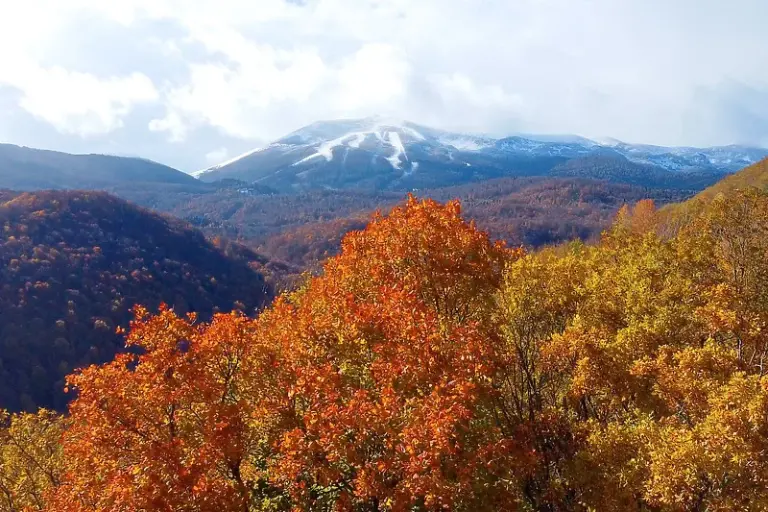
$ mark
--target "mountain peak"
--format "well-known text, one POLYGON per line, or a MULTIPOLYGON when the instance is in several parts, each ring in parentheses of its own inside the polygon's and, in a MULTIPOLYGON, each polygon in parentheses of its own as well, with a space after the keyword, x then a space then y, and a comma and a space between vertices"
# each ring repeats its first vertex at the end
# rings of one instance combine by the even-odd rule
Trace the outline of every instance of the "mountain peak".
POLYGON ((673 148, 625 143, 615 140, 597 141, 570 134, 543 135, 521 134, 500 139, 492 137, 434 129, 395 117, 375 115, 363 118, 318 121, 295 131, 260 149, 252 151, 199 173, 198 177, 206 181, 230 178, 267 185, 285 192, 322 188, 350 188, 411 190, 512 175, 546 175, 557 166, 571 159, 585 157, 602 150, 611 150, 633 163, 656 169, 662 173, 703 172, 711 176, 735 171, 768 155, 768 151, 757 148, 673 148))

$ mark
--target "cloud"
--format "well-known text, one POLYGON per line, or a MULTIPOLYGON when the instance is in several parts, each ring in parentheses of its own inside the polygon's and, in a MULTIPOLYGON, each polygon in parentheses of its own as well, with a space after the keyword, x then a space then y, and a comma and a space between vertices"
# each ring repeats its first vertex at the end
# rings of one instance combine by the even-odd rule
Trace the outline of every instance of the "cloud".
POLYGON ((170 88, 166 95, 167 112, 165 117, 150 123, 151 130, 169 131, 173 140, 181 140, 188 129, 207 124, 235 137, 250 138, 259 136, 262 132, 258 122, 260 112, 287 104, 292 108, 307 101, 325 79, 326 67, 314 50, 277 50, 270 46, 255 44, 236 34, 209 33, 203 41, 211 52, 216 52, 226 58, 226 62, 191 64, 188 83, 170 88))
POLYGON ((205 156, 207 163, 212 165, 218 163, 222 162, 226 160, 229 154, 228 149, 224 147, 222 147, 209 152, 205 156))
POLYGON ((89 74, 70 71, 57 67, 48 69, 32 68, 23 74, 17 72, 14 76, 0 77, 0 83, 16 88, 21 92, 19 106, 34 116, 51 124, 60 132, 88 136, 107 133, 123 126, 123 118, 137 104, 156 101, 159 95, 151 80, 143 74, 136 73, 123 77, 113 77, 102 79, 89 74))
POLYGON ((58 64, 44 65, 48 55, 55 54, 55 40, 63 28, 62 23, 66 23, 74 13, 62 8, 61 3, 32 2, 3 7, 4 14, 0 21, 0 46, 4 49, 0 54, 0 88, 10 88, 18 91, 18 106, 36 118, 46 122, 62 133, 87 137, 110 132, 123 126, 123 118, 137 105, 154 102, 160 97, 152 81, 146 74, 134 71, 115 76, 99 76, 95 74, 65 68, 58 64))
MULTIPOLYGON (((28 0, 22 3, 0 0, 6 4, 0 22, 0 46, 15 49, 0 54, 0 87, 16 91, 14 119, 21 113, 56 129, 61 137, 26 135, 17 142, 33 145, 77 146, 75 138, 114 143, 125 153, 152 146, 168 163, 193 161, 202 167, 211 148, 227 147, 236 152, 275 138, 314 120, 383 114, 445 128, 504 134, 515 132, 566 132, 661 144, 706 144, 768 141, 765 100, 768 83, 768 39, 762 21, 768 14, 768 4, 762 0, 675 0, 485 0, 481 3, 467 0, 260 0, 257 6, 247 0, 121 0, 28 0)), ((0 134, 14 132, 0 125, 0 134)))

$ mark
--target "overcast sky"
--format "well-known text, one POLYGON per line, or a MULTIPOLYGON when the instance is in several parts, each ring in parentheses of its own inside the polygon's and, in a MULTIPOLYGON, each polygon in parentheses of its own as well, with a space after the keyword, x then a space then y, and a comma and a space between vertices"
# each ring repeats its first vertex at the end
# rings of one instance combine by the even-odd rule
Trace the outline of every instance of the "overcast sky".
POLYGON ((316 120, 385 114, 440 128, 499 134, 523 132, 568 133, 668 145, 710 145, 736 143, 768 145, 768 0, 0 0, 0 141, 72 152, 101 152, 144 156, 191 172, 260 145, 316 120))

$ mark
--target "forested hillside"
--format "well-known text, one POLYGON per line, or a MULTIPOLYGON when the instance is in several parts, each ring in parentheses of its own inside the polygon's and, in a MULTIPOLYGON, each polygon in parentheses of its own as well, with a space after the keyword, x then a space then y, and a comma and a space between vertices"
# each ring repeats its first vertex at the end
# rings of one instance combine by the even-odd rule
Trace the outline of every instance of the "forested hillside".
POLYGON ((707 201, 713 199, 718 193, 729 193, 735 190, 751 187, 757 188, 761 190, 768 188, 768 159, 765 159, 723 179, 712 186, 707 188, 695 196, 694 200, 700 200, 707 201))
POLYGON ((460 203, 411 199, 344 238, 341 253, 326 262, 323 272, 255 318, 236 312, 217 315, 210 323, 171 309, 137 309, 126 340, 136 351, 70 375, 67 386, 78 392, 65 419, 44 412, 4 418, 0 469, 1 510, 93 511, 242 510, 370 511, 623 510, 647 511, 760 510, 768 509, 768 378, 764 362, 768 354, 768 194, 753 188, 719 195, 684 223, 670 228, 649 199, 620 210, 612 226, 594 246, 578 242, 534 252, 505 247, 465 220, 460 203))
MULTIPOLYGON (((377 208, 385 212, 404 199, 401 193, 336 190, 315 191, 293 195, 243 191, 237 188, 223 188, 212 194, 190 191, 177 195, 141 189, 120 189, 118 193, 132 201, 185 219, 211 236, 223 236, 240 241, 276 261, 283 261, 300 268, 317 268, 323 259, 338 252, 342 235, 353 229, 360 229, 377 208)), ((654 199, 659 204, 681 201, 695 194, 697 190, 663 189, 577 178, 504 178, 465 185, 418 191, 419 196, 445 201, 457 198, 463 201, 466 218, 476 221, 480 228, 488 231, 492 238, 505 240, 510 246, 522 245, 533 248, 579 238, 586 240, 595 239, 610 223, 614 215, 623 204, 632 203, 644 198, 654 199)))
POLYGON ((109 360, 123 347, 123 338, 115 333, 117 327, 126 325, 131 316, 130 310, 136 303, 155 309, 164 301, 180 313, 197 312, 204 318, 219 310, 228 311, 234 308, 250 313, 267 302, 272 292, 262 275, 249 267, 249 257, 230 258, 207 241, 202 234, 180 221, 160 216, 104 193, 92 192, 56 192, 18 193, 0 193, 0 223, 3 233, 0 249, 0 408, 34 410, 38 405, 63 410, 70 397, 63 394, 64 376, 77 367, 109 360))

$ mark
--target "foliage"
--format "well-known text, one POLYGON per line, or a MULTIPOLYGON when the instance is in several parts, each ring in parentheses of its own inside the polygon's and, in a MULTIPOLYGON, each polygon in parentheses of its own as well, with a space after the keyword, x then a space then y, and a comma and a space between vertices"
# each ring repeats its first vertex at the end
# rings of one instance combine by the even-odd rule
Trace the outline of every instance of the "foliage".
POLYGON ((122 346, 122 339, 114 333, 117 326, 126 325, 131 317, 130 308, 138 302, 154 309, 162 302, 172 304, 180 314, 193 310, 207 317, 218 309, 229 311, 237 306, 249 311, 264 304, 271 291, 260 274, 249 268, 246 262, 229 258, 205 240, 202 234, 177 221, 156 215, 107 194, 90 192, 36 192, 9 197, 0 206, 0 228, 3 232, 0 242, 0 406, 12 410, 34 410, 39 406, 63 410, 68 399, 63 393, 64 377, 76 367, 110 360, 122 346))
POLYGON ((41 409, 35 414, 27 413, 11 416, 5 411, 0 411, 0 512, 19 512, 23 510, 43 510, 48 491, 61 482, 62 467, 60 437, 63 431, 66 421, 54 413, 41 409))
MULTIPOLYGON (((288 264, 275 273, 278 280, 282 275, 320 269, 325 257, 339 253, 343 236, 349 231, 362 229, 376 209, 387 211, 404 200, 400 193, 328 190, 289 195, 243 194, 236 190, 221 189, 214 193, 171 194, 163 190, 121 189, 118 194, 140 204, 184 218, 210 235, 236 239, 268 257, 273 265, 288 264)), ((619 183, 571 178, 504 178, 458 186, 418 191, 419 195, 441 201, 461 199, 465 218, 473 220, 494 239, 502 239, 512 246, 535 248, 579 238, 583 240, 595 240, 610 223, 619 208, 624 204, 650 197, 660 204, 683 200, 695 192, 672 189, 657 189, 619 183)))
POLYGON ((576 242, 531 253, 492 243, 487 234, 463 220, 459 202, 409 201, 344 238, 341 254, 327 261, 324 271, 253 319, 239 313, 221 314, 206 324, 163 307, 155 316, 138 307, 127 341, 138 353, 118 356, 112 363, 87 368, 68 379, 78 391, 63 440, 62 477, 47 499, 47 510, 97 511, 234 510, 388 511, 595 510, 680 511, 768 510, 768 376, 764 365, 768 355, 768 194, 752 189, 717 197, 671 237, 652 200, 622 208, 597 245, 576 242))
POLYGON ((151 318, 143 308, 136 309, 127 345, 141 349, 142 355, 122 354, 110 364, 88 368, 69 378, 69 382, 79 393, 70 410, 72 425, 63 438, 67 477, 51 501, 50 510, 86 511, 161 510, 187 511, 258 510, 281 497, 270 488, 265 467, 272 443, 290 417, 288 396, 289 382, 280 366, 281 349, 262 340, 253 321, 239 313, 216 315, 210 324, 197 324, 194 313, 182 318, 166 308, 151 318))

